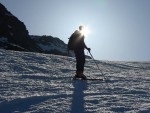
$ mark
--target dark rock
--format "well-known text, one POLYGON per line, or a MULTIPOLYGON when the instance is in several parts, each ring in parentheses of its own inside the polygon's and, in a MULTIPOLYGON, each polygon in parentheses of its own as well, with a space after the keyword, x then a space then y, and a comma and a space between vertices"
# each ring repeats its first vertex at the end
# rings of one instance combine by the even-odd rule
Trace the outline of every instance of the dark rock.
MULTIPOLYGON (((7 42, 6 40, 5 43, 2 43, 8 46, 6 49, 16 50, 16 48, 17 46, 15 48, 11 45, 13 44, 18 45, 18 47, 25 48, 22 50, 34 51, 38 52, 40 51, 36 46, 36 44, 32 40, 29 35, 28 30, 27 30, 25 25, 24 24, 24 23, 19 20, 8 11, 7 10, 1 3, 0 6, 0 38, 4 38, 4 37, 7 38, 7 42)), ((0 40, 1 42, 1 39, 0 40)))

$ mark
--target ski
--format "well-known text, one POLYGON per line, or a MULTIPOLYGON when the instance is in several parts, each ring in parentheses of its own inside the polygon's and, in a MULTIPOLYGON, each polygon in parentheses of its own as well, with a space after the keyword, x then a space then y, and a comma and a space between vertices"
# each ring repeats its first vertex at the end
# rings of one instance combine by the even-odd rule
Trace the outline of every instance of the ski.
POLYGON ((102 78, 88 78, 84 79, 80 78, 75 78, 74 76, 73 80, 77 80, 88 81, 104 81, 104 79, 102 78))
POLYGON ((104 81, 104 79, 100 78, 88 78, 85 80, 97 80, 104 81))

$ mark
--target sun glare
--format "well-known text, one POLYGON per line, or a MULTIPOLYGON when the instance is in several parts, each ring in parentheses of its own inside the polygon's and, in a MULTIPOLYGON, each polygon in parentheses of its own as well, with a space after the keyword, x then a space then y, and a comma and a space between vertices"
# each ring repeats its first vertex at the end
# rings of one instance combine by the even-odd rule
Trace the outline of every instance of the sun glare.
POLYGON ((90 32, 89 28, 86 26, 85 25, 81 32, 83 35, 87 36, 90 32))

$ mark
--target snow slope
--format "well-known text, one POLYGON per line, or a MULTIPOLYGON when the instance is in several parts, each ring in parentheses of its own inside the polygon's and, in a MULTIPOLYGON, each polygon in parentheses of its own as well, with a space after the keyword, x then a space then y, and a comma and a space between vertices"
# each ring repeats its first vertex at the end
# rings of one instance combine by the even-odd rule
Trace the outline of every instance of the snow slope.
MULTIPOLYGON (((114 113, 150 113, 150 62, 119 62, 101 61, 97 61, 99 66, 105 75, 106 81, 75 81, 71 80, 75 70, 75 59, 70 57, 52 55, 37 53, 17 52, 5 50, 0 50, 0 113, 70 113, 68 112, 75 113, 114 113)), ((100 72, 97 68, 91 59, 86 60, 85 73, 88 77, 102 77, 100 72)))

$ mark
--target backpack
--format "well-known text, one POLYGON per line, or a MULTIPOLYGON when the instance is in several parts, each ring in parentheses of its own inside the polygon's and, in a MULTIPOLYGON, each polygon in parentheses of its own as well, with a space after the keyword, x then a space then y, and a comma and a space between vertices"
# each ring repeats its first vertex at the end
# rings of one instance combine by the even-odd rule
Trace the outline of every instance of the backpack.
POLYGON ((73 33, 70 37, 71 38, 67 38, 69 39, 67 47, 68 47, 68 50, 74 50, 74 48, 77 36, 77 31, 73 33))

